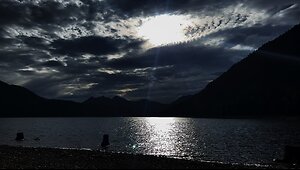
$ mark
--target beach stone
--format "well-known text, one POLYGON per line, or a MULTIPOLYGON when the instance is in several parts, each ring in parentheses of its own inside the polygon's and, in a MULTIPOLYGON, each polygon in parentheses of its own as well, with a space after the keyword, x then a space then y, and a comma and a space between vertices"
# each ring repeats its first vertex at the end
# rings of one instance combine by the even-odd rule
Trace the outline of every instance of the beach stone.
POLYGON ((300 147, 298 146, 299 147, 295 146, 286 146, 285 149, 284 158, 284 162, 295 163, 300 163, 300 147))

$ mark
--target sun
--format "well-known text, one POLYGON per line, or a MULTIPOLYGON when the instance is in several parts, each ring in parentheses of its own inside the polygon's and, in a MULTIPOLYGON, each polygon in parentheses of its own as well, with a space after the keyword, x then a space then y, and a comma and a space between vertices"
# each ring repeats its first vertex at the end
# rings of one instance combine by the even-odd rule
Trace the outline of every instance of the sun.
POLYGON ((188 40, 184 30, 189 24, 189 21, 186 16, 182 15, 174 15, 162 14, 164 15, 160 15, 149 17, 143 20, 141 25, 138 29, 138 36, 149 41, 152 45, 157 46, 165 45, 170 44, 186 41, 188 40))

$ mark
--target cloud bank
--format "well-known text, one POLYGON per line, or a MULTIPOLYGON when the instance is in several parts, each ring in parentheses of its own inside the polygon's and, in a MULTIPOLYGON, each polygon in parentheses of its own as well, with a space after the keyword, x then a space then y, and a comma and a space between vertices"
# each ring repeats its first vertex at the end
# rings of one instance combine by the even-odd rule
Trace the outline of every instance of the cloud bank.
POLYGON ((113 96, 117 95, 132 99, 146 98, 163 102, 169 102, 181 96, 196 93, 236 62, 240 60, 264 43, 271 40, 286 31, 294 25, 299 23, 300 9, 298 0, 277 0, 273 1, 257 0, 243 0, 223 1, 211 0, 207 1, 187 0, 63 0, 0 0, 0 80, 15 84, 24 86, 44 97, 76 100, 81 101, 93 96, 113 96), (163 15, 171 16, 181 16, 185 18, 183 33, 186 40, 163 45, 152 45, 148 39, 138 34, 139 28, 145 23, 157 16, 163 15))

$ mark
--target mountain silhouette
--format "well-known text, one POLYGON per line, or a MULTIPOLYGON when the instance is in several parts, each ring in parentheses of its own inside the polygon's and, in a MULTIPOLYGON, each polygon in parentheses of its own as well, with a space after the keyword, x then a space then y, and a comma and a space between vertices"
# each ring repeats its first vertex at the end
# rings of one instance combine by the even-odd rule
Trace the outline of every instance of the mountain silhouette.
POLYGON ((18 86, 14 85, 10 85, 6 83, 0 81, 0 91, 1 95, 0 99, 1 107, 1 112, 0 116, 4 117, 25 116, 62 116, 79 115, 83 112, 83 108, 81 107, 79 103, 68 101, 49 99, 44 98, 37 95, 25 88, 18 86))
POLYGON ((186 116, 199 117, 249 117, 279 116, 295 116, 300 114, 300 29, 300 25, 296 25, 291 29, 277 38, 265 44, 257 50, 252 53, 247 57, 234 65, 230 69, 215 80, 210 83, 200 92, 181 101, 176 101, 164 112, 178 116, 184 113, 186 116))
POLYGON ((106 97, 102 96, 97 98, 92 97, 85 101, 83 103, 85 107, 88 112, 94 112, 94 110, 98 110, 102 111, 105 116, 151 116, 156 115, 162 110, 167 107, 165 106, 167 105, 156 102, 144 99, 135 101, 130 101, 125 99, 118 96, 111 98, 106 97))
POLYGON ((156 102, 144 99, 143 100, 131 101, 125 99, 117 96, 113 97, 114 98, 100 97, 96 98, 92 97, 85 101, 81 103, 71 101, 61 100, 48 99, 41 97, 37 95, 25 88, 18 86, 8 84, 0 81, 0 91, 1 95, 0 100, 1 112, 0 117, 16 117, 23 116, 27 117, 34 116, 44 117, 59 116, 59 117, 64 116, 150 116, 158 113, 167 106, 167 105, 156 102))

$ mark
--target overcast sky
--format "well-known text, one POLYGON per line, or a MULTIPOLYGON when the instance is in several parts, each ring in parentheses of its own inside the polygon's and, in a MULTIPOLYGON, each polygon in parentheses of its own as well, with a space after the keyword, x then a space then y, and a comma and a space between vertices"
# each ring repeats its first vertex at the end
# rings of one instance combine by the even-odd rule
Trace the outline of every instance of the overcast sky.
POLYGON ((0 0, 0 80, 13 84, 21 85, 44 97, 82 101, 92 96, 113 96, 118 95, 133 100, 143 98, 164 102, 170 102, 183 95, 193 94, 198 92, 210 82, 247 55, 264 43, 271 40, 289 29, 294 25, 299 23, 300 7, 299 1, 293 0, 188 0, 68 0, 0 0))

